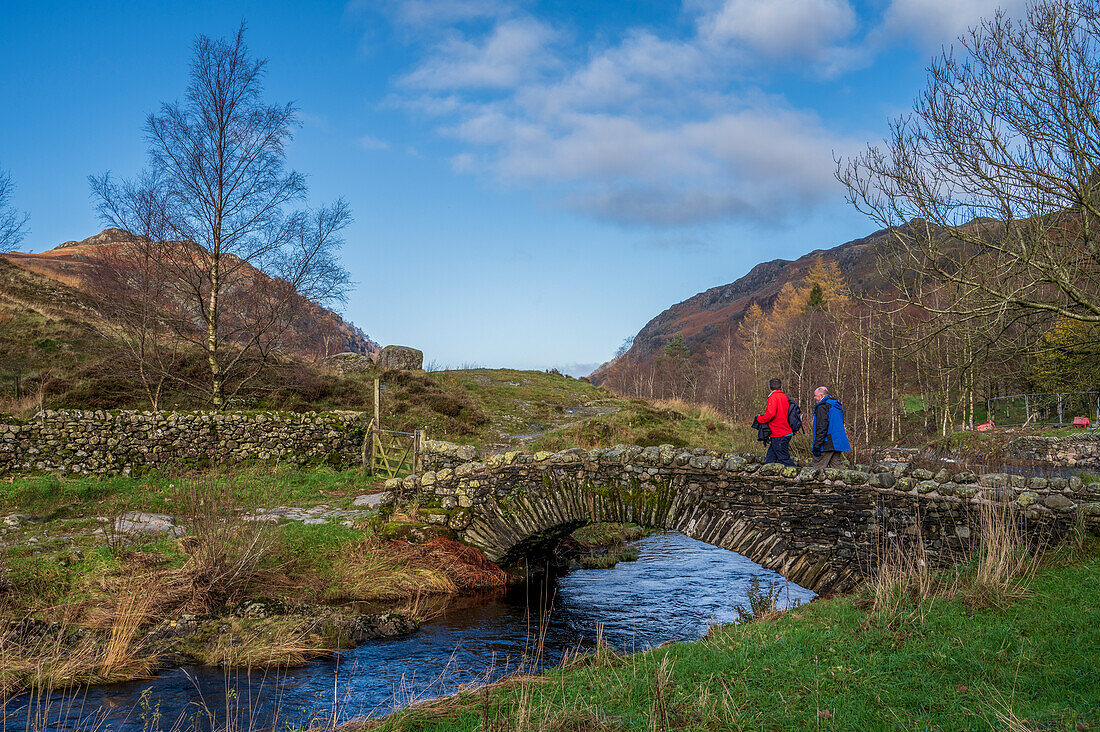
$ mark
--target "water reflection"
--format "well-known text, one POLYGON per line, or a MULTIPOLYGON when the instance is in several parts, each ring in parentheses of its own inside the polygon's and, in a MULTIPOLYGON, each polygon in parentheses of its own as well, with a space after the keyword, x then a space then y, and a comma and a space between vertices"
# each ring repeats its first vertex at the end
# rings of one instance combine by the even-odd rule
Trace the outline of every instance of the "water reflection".
MULTIPOLYGON (((166 671, 149 681, 88 689, 66 705, 60 697, 51 698, 56 710, 39 729, 92 729, 91 720, 75 724, 71 710, 64 726, 55 722, 63 707, 77 705, 118 730, 168 729, 184 718, 186 728, 207 729, 231 716, 252 728, 292 725, 384 714, 416 701, 500 678, 509 673, 557 664, 565 654, 593 647, 597 625, 602 624, 605 641, 618 651, 642 650, 669 641, 693 640, 701 637, 712 622, 733 622, 737 603, 747 604, 746 588, 751 577, 784 583, 781 605, 810 600, 814 593, 788 582, 742 556, 667 532, 639 541, 640 559, 607 569, 576 571, 545 584, 491 597, 461 598, 432 608, 434 616, 413 636, 366 643, 335 658, 273 675, 227 674, 217 669, 193 667, 166 671)), ((4 727, 26 728, 27 697, 8 703, 4 727)))

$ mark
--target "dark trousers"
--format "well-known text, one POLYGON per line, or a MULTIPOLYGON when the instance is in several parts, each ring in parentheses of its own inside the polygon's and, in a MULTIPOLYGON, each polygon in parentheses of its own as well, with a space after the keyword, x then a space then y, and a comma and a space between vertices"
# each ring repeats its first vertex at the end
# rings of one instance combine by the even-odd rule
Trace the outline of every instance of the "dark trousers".
POLYGON ((793 434, 778 438, 772 438, 769 443, 765 459, 765 463, 780 463, 787 466, 796 466, 789 454, 789 443, 793 434))

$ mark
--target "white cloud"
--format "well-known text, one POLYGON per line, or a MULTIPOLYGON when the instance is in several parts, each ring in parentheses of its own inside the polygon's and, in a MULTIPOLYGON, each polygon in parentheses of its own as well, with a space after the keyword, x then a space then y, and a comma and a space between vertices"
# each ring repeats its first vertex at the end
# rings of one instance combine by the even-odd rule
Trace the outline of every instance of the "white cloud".
POLYGON ((726 0, 714 11, 703 15, 699 22, 701 34, 713 43, 738 42, 751 50, 775 58, 819 58, 832 46, 849 38, 857 29, 857 15, 847 0, 726 0))
POLYGON ((667 93, 655 97, 658 102, 666 101, 668 87, 674 84, 681 93, 704 78, 713 75, 710 58, 697 46, 687 42, 662 40, 649 31, 639 30, 630 33, 617 45, 594 55, 578 68, 545 85, 527 87, 517 90, 517 102, 533 112, 546 115, 562 114, 572 110, 618 108, 623 104, 633 104, 653 97, 654 86, 664 86, 667 93))
POLYGON ((359 147, 365 150, 372 151, 381 151, 390 149, 390 144, 386 141, 372 135, 367 134, 360 137, 358 140, 359 147))
POLYGON ((1026 5, 1025 0, 892 0, 884 12, 881 25, 873 34, 875 41, 880 36, 884 38, 911 37, 923 45, 932 47, 947 46, 983 18, 991 18, 999 7, 1012 14, 1018 14, 1026 5))
POLYGON ((550 62, 549 47, 557 35, 550 26, 532 18, 519 18, 500 21, 481 42, 471 41, 463 34, 454 32, 438 45, 432 55, 403 79, 403 84, 410 87, 433 90, 458 90, 484 88, 510 88, 535 74, 550 62))
POLYGON ((498 135, 479 138, 478 143, 495 145, 496 154, 489 171, 507 181, 559 188, 561 202, 571 209, 623 224, 639 223, 656 226, 679 226, 731 218, 779 222, 794 208, 815 205, 838 190, 832 176, 832 150, 839 144, 847 148, 856 145, 829 132, 815 117, 780 109, 753 108, 699 120, 672 122, 606 115, 575 115, 561 134, 519 122, 513 128, 527 130, 523 134, 508 135, 509 126, 499 118, 492 126, 498 135))
POLYGON ((553 51, 561 35, 528 16, 502 19, 481 36, 452 34, 402 80, 405 106, 439 119, 439 130, 466 147, 450 157, 451 169, 489 177, 507 185, 521 185, 546 190, 564 207, 595 217, 624 224, 676 227, 729 218, 776 221, 790 205, 813 205, 836 193, 831 152, 839 140, 814 115, 792 111, 785 103, 750 87, 733 96, 727 90, 732 70, 726 52, 699 38, 665 39, 646 29, 632 29, 615 43, 593 50, 571 62, 553 51))
POLYGON ((473 172, 475 169, 476 159, 474 155, 470 153, 461 153, 452 157, 450 161, 453 169, 457 172, 464 173, 473 172))
POLYGON ((391 16, 399 25, 422 29, 455 23, 497 18, 509 15, 512 11, 511 5, 504 0, 351 0, 348 6, 349 10, 376 10, 380 4, 384 12, 391 16))

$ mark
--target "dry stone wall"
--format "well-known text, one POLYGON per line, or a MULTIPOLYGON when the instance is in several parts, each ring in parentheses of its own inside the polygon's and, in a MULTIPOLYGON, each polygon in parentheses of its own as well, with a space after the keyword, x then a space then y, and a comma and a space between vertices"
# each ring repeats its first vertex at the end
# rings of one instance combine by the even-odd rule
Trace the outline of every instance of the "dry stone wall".
POLYGON ((1025 436, 1017 438, 1006 446, 1006 457, 1010 460, 1035 461, 1062 467, 1089 468, 1100 469, 1100 431, 1060 437, 1025 436))
POLYGON ((885 546, 919 540, 932 563, 947 564, 967 555, 980 530, 979 511, 983 505, 1005 511, 1041 542, 1060 537, 1081 519, 1093 531, 1100 529, 1100 484, 1085 484, 1079 479, 1030 479, 1004 474, 938 473, 882 464, 866 470, 825 470, 760 464, 755 457, 701 450, 685 451, 667 445, 659 447, 618 446, 614 448, 525 454, 512 452, 387 482, 387 489, 399 503, 417 503, 419 519, 452 530, 460 539, 483 550, 491 560, 506 564, 554 545, 562 535, 590 522, 623 521, 682 532, 699 540, 738 552, 818 593, 851 589, 874 565, 885 546))
POLYGON ((295 413, 277 412, 237 413, 57 410, 46 410, 26 420, 0 414, 0 473, 53 471, 68 474, 128 474, 145 468, 171 465, 192 466, 249 461, 279 461, 298 465, 324 463, 340 467, 360 466, 362 445, 370 415, 357 412, 295 413))
POLYGON ((445 469, 453 470, 463 464, 479 460, 481 456, 480 452, 475 446, 458 444, 445 441, 425 439, 421 443, 421 463, 423 470, 435 472, 445 469))

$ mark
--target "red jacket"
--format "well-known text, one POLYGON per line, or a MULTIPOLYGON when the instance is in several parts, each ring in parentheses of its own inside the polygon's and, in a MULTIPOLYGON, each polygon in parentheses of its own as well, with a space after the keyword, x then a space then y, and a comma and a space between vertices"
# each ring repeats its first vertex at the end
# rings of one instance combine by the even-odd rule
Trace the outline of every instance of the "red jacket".
POLYGON ((770 425, 771 437, 778 438, 793 434, 788 422, 789 401, 787 395, 781 390, 776 390, 771 392, 768 398, 765 413, 757 416, 757 420, 761 423, 770 425))

